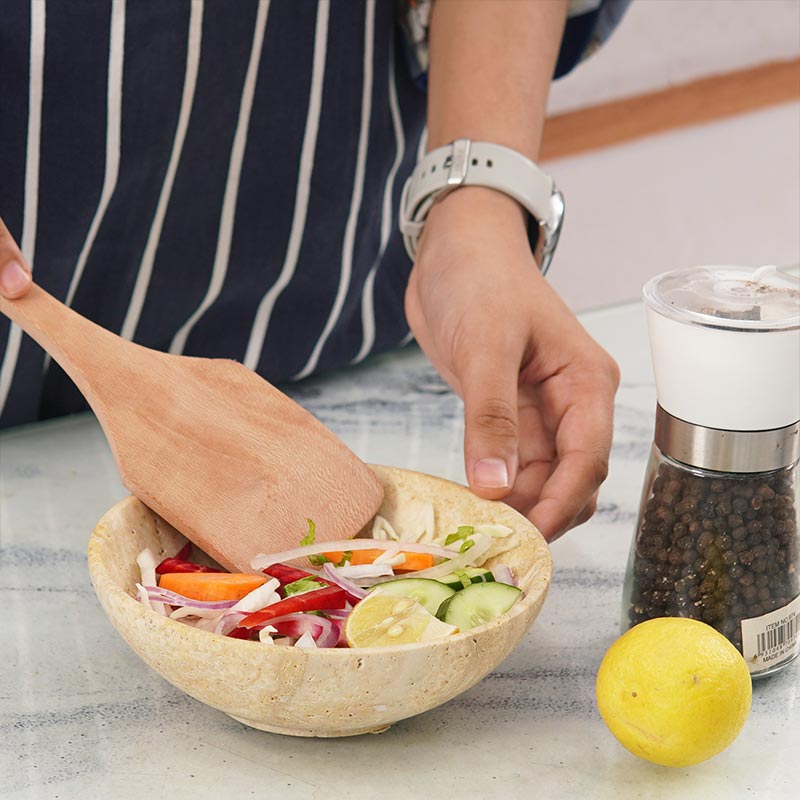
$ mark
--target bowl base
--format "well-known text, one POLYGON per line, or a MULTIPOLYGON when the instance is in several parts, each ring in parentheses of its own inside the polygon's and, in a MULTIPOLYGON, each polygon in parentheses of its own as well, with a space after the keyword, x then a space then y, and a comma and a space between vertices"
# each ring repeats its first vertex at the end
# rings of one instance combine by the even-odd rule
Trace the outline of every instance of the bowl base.
POLYGON ((321 732, 310 728, 286 727, 266 724, 229 714, 231 718, 247 726, 268 732, 292 736, 322 738, 335 738, 353 736, 365 734, 380 734, 389 729, 390 724, 375 726, 366 726, 362 728, 349 728, 345 730, 321 732))

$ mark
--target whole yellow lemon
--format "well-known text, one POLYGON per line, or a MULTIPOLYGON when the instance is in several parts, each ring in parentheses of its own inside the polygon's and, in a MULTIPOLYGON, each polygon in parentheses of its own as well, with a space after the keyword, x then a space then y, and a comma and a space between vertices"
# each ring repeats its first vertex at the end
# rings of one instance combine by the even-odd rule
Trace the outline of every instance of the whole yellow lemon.
POLYGON ((742 656, 724 636, 703 622, 680 618, 658 618, 641 623, 622 635, 608 650, 599 668, 596 685, 598 707, 603 720, 620 743, 637 756, 660 765, 680 767, 699 763, 721 752, 737 737, 749 713, 752 696, 752 685, 748 668, 742 656))

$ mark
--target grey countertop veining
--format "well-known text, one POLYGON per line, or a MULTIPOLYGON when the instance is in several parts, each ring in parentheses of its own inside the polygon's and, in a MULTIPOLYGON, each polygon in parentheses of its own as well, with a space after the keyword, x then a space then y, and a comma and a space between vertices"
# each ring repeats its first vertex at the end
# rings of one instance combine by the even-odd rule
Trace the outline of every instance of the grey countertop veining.
MULTIPOLYGON (((610 471, 595 518, 554 544, 555 580, 541 616, 516 651, 478 685, 443 706, 397 724, 384 733, 344 739, 300 739, 255 731, 192 699, 162 680, 136 657, 106 620, 91 588, 85 553, 88 534, 104 511, 125 494, 100 428, 89 414, 4 432, 0 440, 0 798, 16 800, 261 798, 396 798, 470 795, 488 798, 701 798, 705 800, 796 797, 796 762, 800 747, 800 660, 777 676, 755 683, 752 713, 740 737, 723 754, 694 768, 669 770, 638 760, 617 744, 600 719, 594 700, 594 674, 605 651, 618 634, 622 582, 652 436, 655 402, 643 314, 638 303, 584 313, 581 322, 619 362, 622 370, 610 471)), ((415 469, 463 482, 461 405, 414 346, 355 367, 290 388, 289 392, 345 440, 364 460, 415 469)))

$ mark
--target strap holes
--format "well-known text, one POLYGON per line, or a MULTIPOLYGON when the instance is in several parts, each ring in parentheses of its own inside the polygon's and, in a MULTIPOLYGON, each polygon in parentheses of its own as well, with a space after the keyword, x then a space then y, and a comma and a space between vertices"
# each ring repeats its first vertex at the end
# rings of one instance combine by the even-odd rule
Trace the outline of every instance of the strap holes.
POLYGON ((474 158, 471 161, 471 165, 474 166, 478 166, 478 159, 474 158))
POLYGON ((433 165, 431 168, 431 173, 434 173, 436 170, 436 165, 433 165))
POLYGON ((487 160, 486 164, 488 168, 492 168, 493 166, 493 162, 490 158, 489 160, 487 160))

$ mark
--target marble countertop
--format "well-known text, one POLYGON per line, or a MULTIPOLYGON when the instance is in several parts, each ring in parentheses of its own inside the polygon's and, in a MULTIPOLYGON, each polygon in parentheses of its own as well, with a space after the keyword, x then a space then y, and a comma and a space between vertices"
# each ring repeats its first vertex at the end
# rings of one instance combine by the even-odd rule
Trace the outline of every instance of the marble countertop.
MULTIPOLYGON (((252 730, 174 689, 139 660, 107 621, 93 593, 86 564, 86 537, 105 510, 125 494, 99 426, 87 415, 16 429, 0 435, 0 598, 4 614, 0 632, 0 794, 4 800, 191 798, 395 798, 467 795, 488 798, 646 798, 761 799, 796 797, 796 759, 800 749, 800 660, 778 675, 755 684, 752 712, 740 737, 720 756, 693 768, 669 770, 638 760, 617 744, 602 722, 594 703, 594 675, 604 652, 617 636, 622 582, 652 435, 655 401, 642 308, 635 304, 592 311, 580 317, 587 329, 618 361, 622 370, 610 471, 595 518, 554 544, 555 578, 542 614, 515 653, 477 686, 437 709, 398 723, 383 734, 341 739, 299 739, 252 730)), ((414 346, 360 366, 292 389, 293 396, 329 426, 363 459, 427 472, 463 482, 461 406, 414 346)))

